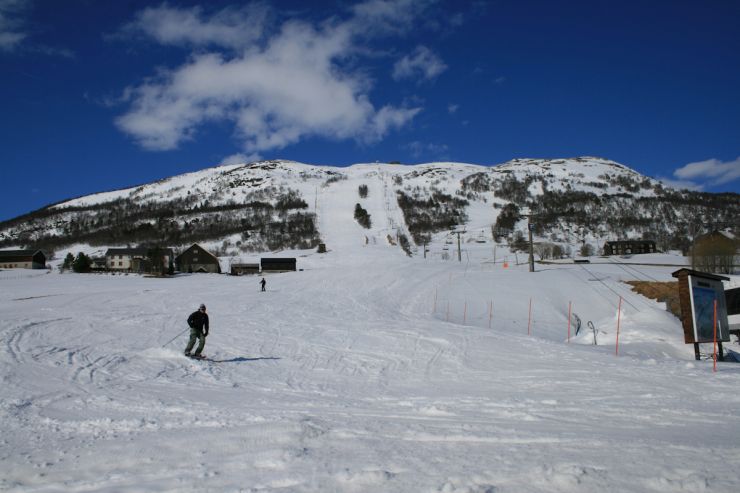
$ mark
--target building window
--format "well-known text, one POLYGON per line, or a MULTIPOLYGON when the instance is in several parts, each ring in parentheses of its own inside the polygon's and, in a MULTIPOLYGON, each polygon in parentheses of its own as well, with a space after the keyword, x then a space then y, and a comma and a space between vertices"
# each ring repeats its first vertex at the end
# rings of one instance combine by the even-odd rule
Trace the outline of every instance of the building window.
POLYGON ((192 259, 193 262, 198 262, 198 257, 193 257, 193 261, 192 259))

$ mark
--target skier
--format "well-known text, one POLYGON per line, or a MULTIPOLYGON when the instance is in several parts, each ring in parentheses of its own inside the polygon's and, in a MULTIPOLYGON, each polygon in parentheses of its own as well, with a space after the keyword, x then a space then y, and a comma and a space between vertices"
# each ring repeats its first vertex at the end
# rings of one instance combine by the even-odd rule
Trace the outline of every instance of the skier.
POLYGON ((187 322, 190 327, 190 338, 184 354, 189 357, 200 358, 205 344, 205 339, 209 332, 209 318, 206 312, 206 306, 202 303, 198 310, 194 312, 188 317, 187 322), (191 350, 195 344, 196 340, 199 340, 199 344, 194 353, 191 354, 191 350))
POLYGON ((266 291, 265 285, 266 287, 266 281, 264 277, 263 277, 260 282, 262 292, 266 291))

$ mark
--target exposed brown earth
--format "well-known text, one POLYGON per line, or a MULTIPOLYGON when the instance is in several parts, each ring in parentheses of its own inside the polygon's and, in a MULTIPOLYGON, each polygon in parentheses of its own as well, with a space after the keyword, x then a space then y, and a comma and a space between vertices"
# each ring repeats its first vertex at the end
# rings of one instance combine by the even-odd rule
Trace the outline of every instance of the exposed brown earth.
POLYGON ((624 281, 628 284, 632 286, 633 291, 651 299, 661 302, 666 302, 667 310, 677 317, 681 318, 681 312, 678 289, 678 281, 666 282, 642 281, 624 281))

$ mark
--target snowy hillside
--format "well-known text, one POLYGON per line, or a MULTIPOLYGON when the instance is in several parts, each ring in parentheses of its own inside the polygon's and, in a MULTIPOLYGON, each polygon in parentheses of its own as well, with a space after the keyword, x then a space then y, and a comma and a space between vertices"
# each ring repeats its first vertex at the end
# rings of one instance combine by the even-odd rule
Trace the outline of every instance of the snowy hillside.
POLYGON ((351 214, 357 202, 369 212, 373 227, 367 241, 387 241, 389 236, 416 256, 422 243, 439 243, 450 230, 464 228, 480 237, 511 244, 526 229, 525 208, 532 210, 536 241, 550 243, 575 254, 585 243, 598 253, 607 240, 638 238, 656 239, 660 250, 684 249, 689 238, 708 228, 732 223, 740 212, 740 197, 735 194, 703 194, 673 191, 621 164, 601 158, 588 157, 568 159, 521 159, 493 167, 456 163, 432 163, 416 165, 360 164, 347 167, 314 166, 288 161, 269 161, 214 167, 131 188, 91 195, 66 201, 0 224, 0 248, 41 248, 62 253, 77 242, 104 248, 140 244, 185 248, 197 240, 224 257, 238 257, 266 251, 315 248, 321 242, 331 245, 332 228, 327 218, 334 213, 351 214), (362 200, 357 191, 362 185, 371 192, 362 200))

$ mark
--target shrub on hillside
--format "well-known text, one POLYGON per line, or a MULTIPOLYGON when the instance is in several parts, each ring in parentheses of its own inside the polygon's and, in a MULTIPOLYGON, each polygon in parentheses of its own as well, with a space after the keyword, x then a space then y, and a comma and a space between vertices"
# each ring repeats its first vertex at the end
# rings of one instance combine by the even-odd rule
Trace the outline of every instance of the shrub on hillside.
POLYGON ((371 229, 371 219, 369 214, 358 202, 355 207, 354 213, 354 217, 360 225, 367 229, 371 229))

